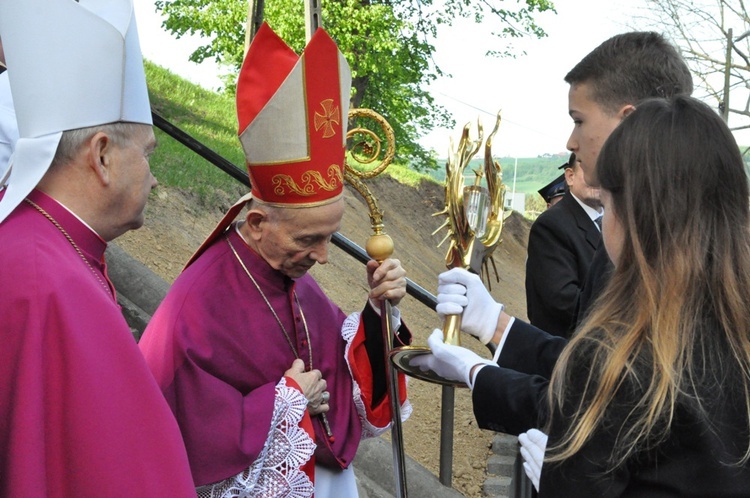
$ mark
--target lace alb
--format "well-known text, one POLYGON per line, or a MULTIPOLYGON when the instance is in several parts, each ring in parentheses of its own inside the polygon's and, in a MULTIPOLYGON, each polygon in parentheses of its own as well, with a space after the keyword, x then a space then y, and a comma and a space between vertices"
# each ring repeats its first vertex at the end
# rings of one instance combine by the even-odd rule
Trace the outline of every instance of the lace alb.
POLYGON ((269 435, 260 454, 250 467, 234 476, 214 484, 203 486, 196 489, 199 498, 233 498, 237 497, 270 498, 308 498, 313 496, 314 489, 313 484, 301 467, 311 459, 316 447, 315 443, 299 425, 304 415, 307 404, 307 400, 301 392, 286 385, 286 381, 283 377, 276 387, 274 410, 269 435))

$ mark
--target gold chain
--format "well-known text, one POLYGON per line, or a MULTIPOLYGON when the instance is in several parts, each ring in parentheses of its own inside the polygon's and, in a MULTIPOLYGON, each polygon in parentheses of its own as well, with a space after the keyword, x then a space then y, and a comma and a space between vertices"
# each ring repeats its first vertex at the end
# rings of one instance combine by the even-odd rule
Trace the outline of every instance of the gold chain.
MULTIPOLYGON (((260 294, 269 309, 272 313, 281 329, 287 342, 292 350, 295 358, 300 359, 300 356, 287 331, 277 314, 259 285, 249 270, 241 259, 227 235, 225 238, 235 257, 260 294)), ((309 346, 309 370, 312 370, 313 366, 312 344, 310 338, 309 332, 305 316, 295 291, 293 294, 301 315, 304 327, 307 342, 309 346)))
MULTIPOLYGON (((272 313, 281 329, 296 359, 300 359, 298 351, 293 344, 289 335, 283 324, 277 314, 259 285, 236 251, 227 234, 225 238, 235 257, 260 294, 269 309, 272 313)), ((293 295, 299 309, 302 320, 309 349, 309 371, 313 370, 313 363, 312 344, 305 316, 295 291, 293 295)), ((319 416, 327 437, 331 443, 335 440, 325 413, 320 413, 319 416)))
POLYGON ((38 211, 54 225, 64 236, 75 250, 94 276, 106 291, 108 295, 112 296, 111 288, 106 284, 97 271, 95 270, 76 243, 63 227, 46 211, 40 206, 26 197, 24 200, 38 211))

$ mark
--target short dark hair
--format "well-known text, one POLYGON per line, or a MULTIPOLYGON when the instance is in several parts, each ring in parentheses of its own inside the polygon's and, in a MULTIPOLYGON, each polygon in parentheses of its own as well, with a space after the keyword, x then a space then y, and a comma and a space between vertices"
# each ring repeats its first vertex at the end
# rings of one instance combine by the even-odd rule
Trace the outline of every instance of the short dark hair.
POLYGON ((692 95, 693 85, 691 73, 677 49, 660 34, 653 32, 630 32, 617 35, 605 41, 586 56, 565 76, 565 81, 571 85, 588 82, 592 88, 591 98, 610 112, 616 112, 624 105, 633 104, 650 97, 669 97, 680 94, 692 95))

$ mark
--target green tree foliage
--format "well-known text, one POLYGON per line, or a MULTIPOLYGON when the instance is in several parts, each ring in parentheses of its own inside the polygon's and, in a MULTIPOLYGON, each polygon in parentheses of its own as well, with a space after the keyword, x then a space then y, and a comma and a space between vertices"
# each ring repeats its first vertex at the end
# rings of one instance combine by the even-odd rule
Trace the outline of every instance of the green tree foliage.
MULTIPOLYGON (((555 9, 550 0, 381 0, 322 0, 321 4, 323 24, 349 61, 353 74, 352 107, 367 107, 380 113, 392 124, 396 136, 397 160, 419 170, 437 168, 436 158, 417 143, 418 139, 435 127, 451 127, 455 125, 448 112, 437 104, 424 88, 444 72, 433 62, 434 42, 439 24, 449 24, 457 18, 472 18, 478 23, 490 18, 498 38, 529 36, 545 37, 545 32, 534 20, 534 14, 555 9)), ((157 0, 154 5, 167 17, 163 25, 178 38, 186 34, 198 34, 209 41, 189 56, 191 60, 198 63, 212 57, 238 72, 244 53, 244 43, 248 4, 246 0, 157 0)), ((266 0, 264 18, 288 44, 299 53, 305 47, 304 3, 298 0, 266 0)), ((507 49, 490 51, 496 55, 511 55, 507 49)))

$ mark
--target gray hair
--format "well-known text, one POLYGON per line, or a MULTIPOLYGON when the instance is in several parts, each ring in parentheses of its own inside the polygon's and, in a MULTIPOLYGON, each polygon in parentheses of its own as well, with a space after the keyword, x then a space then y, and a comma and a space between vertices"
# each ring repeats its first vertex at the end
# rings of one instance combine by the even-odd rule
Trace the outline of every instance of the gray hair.
POLYGON ((81 147, 98 132, 104 132, 109 136, 115 146, 121 146, 128 145, 140 129, 140 127, 149 126, 141 123, 119 122, 64 131, 61 138, 55 155, 51 164, 50 169, 66 164, 72 161, 78 153, 81 147))

